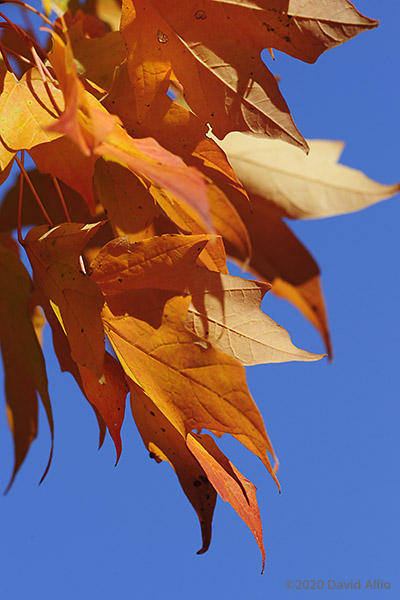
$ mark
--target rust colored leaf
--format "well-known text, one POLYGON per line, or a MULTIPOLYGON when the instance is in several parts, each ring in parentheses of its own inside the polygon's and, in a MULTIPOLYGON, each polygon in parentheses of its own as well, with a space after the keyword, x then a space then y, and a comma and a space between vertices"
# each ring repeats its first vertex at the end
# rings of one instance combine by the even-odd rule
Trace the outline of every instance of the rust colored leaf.
POLYGON ((265 551, 263 540, 262 524, 256 497, 256 487, 238 471, 228 458, 221 452, 211 436, 206 434, 200 435, 190 433, 187 437, 186 445, 203 468, 210 482, 224 501, 229 502, 234 509, 246 524, 252 532, 261 552, 262 558, 262 574, 265 566, 265 551))
POLYGON ((254 23, 249 27, 255 9, 233 3, 227 8, 224 2, 204 2, 201 9, 193 2, 187 2, 183 5, 166 0, 123 0, 121 31, 128 49, 128 65, 130 77, 137 91, 137 108, 140 121, 145 117, 147 105, 152 104, 159 87, 174 77, 184 86, 185 98, 193 112, 205 123, 209 122, 218 138, 222 138, 231 130, 250 131, 278 136, 297 145, 304 146, 304 141, 294 125, 287 107, 279 91, 275 78, 261 61, 260 54, 267 40, 266 31, 261 22, 256 22, 259 31, 254 31, 254 23))
POLYGON ((116 163, 99 159, 96 164, 94 181, 97 197, 105 210, 114 232, 115 236, 126 236, 132 241, 136 241, 139 233, 145 237, 151 237, 151 223, 161 214, 161 210, 156 206, 153 198, 148 190, 142 183, 131 171, 116 163))
POLYGON ((113 240, 103 248, 92 264, 93 278, 100 286, 104 294, 113 295, 134 289, 161 289, 182 294, 190 294, 192 301, 188 313, 186 323, 188 327, 207 343, 239 360, 244 366, 272 362, 282 362, 294 360, 316 360, 322 357, 296 348, 292 343, 288 333, 260 310, 261 300, 270 287, 266 284, 230 276, 195 264, 207 249, 212 248, 216 242, 204 236, 171 236, 165 235, 130 244, 125 240, 113 240))
MULTIPOLYGON (((273 292, 293 303, 318 330, 323 338, 329 357, 332 353, 326 310, 320 282, 319 267, 308 251, 283 221, 279 217, 272 218, 267 206, 263 199, 252 195, 250 205, 237 196, 234 202, 250 234, 253 251, 252 258, 248 266, 254 273, 271 283, 273 292)), ((239 259, 235 249, 227 244, 227 253, 239 259)))
POLYGON ((29 153, 40 172, 53 175, 80 194, 84 199, 92 215, 95 213, 95 204, 92 181, 93 177, 96 158, 95 156, 86 156, 80 152, 75 143, 68 137, 64 135, 48 143, 40 144, 31 149, 29 153))
POLYGON ((74 57, 78 64, 78 74, 99 86, 104 90, 109 90, 113 81, 115 68, 126 59, 126 52, 122 37, 119 31, 110 32, 101 37, 90 38, 85 35, 83 29, 83 23, 81 19, 72 25, 68 30, 68 34, 71 44, 74 57))
MULTIPOLYGON (((212 222, 209 213, 209 206, 207 196, 206 181, 203 175, 193 167, 186 166, 182 159, 164 149, 153 139, 133 139, 120 127, 116 127, 96 150, 96 154, 123 164, 135 174, 143 177, 154 185, 171 205, 174 196, 178 202, 183 201, 187 208, 191 210, 192 218, 199 216, 207 229, 212 229, 212 222), (172 195, 172 201, 165 193, 172 195)), ((160 195, 156 198, 160 201, 160 195)))
POLYGON ((185 439, 157 407, 155 403, 136 385, 131 380, 131 403, 132 413, 143 441, 150 453, 150 457, 159 462, 164 460, 170 463, 176 473, 182 488, 197 514, 200 522, 203 544, 198 554, 206 553, 211 541, 211 524, 217 495, 200 464, 188 450, 185 443, 185 439))
POLYGON ((205 123, 197 116, 171 99, 167 94, 167 86, 160 88, 153 102, 149 107, 144 120, 140 122, 136 109, 136 91, 129 78, 125 62, 118 70, 118 74, 108 96, 103 103, 109 111, 117 114, 130 134, 137 137, 154 137, 165 148, 171 152, 182 157, 188 165, 195 166, 207 174, 213 181, 217 175, 241 191, 245 195, 239 180, 227 160, 225 154, 217 143, 205 135, 209 132, 205 123))
POLYGON ((122 445, 120 431, 123 423, 125 411, 125 404, 127 392, 127 385, 123 371, 120 365, 107 351, 104 358, 104 383, 100 383, 92 371, 86 367, 79 366, 84 392, 88 400, 99 412, 107 427, 114 442, 117 454, 116 464, 118 463, 122 450, 122 445))
POLYGON ((130 244, 128 239, 124 238, 115 239, 108 243, 99 253, 91 264, 93 281, 97 283, 106 296, 116 295, 123 291, 134 289, 154 288, 168 290, 183 291, 187 285, 185 279, 186 267, 195 263, 198 257, 210 239, 208 235, 190 236, 184 236, 171 234, 147 239, 130 244))
POLYGON ((179 296, 171 298, 168 293, 154 290, 135 290, 115 296, 108 297, 103 309, 103 321, 106 332, 122 365, 127 376, 140 386, 177 430, 184 436, 192 430, 208 429, 217 435, 229 433, 259 457, 277 482, 275 473, 271 465, 267 452, 275 459, 275 455, 260 414, 247 389, 244 368, 234 359, 200 342, 198 338, 185 328, 185 319, 190 300, 179 296))
POLYGON ((46 412, 51 434, 51 447, 49 460, 41 480, 45 477, 49 468, 53 451, 54 426, 48 388, 45 364, 41 349, 29 313, 29 303, 32 286, 30 276, 14 251, 0 244, 0 343, 4 367, 8 422, 13 436, 15 458, 13 472, 6 491, 9 490, 33 440, 37 434, 38 405, 37 394, 39 394, 46 412))
POLYGON ((73 360, 81 366, 90 368, 98 379, 103 377, 104 352, 104 337, 100 314, 103 303, 101 292, 96 285, 80 268, 79 257, 83 249, 99 228, 101 223, 84 225, 72 223, 65 223, 49 230, 46 226, 37 227, 29 231, 23 243, 33 269, 34 280, 50 303, 69 340, 73 360))

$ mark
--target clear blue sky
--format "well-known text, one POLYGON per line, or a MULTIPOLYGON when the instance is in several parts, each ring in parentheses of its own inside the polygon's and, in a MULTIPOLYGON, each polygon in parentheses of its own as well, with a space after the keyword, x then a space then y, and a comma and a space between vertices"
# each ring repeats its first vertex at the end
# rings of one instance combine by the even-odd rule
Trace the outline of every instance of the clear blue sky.
MULTIPOLYGON (((219 598, 263 600, 285 598, 352 598, 355 591, 327 590, 328 582, 380 580, 391 583, 390 591, 376 590, 373 597, 400 597, 399 552, 399 351, 399 246, 400 198, 396 197, 358 214, 318 221, 293 223, 294 230, 318 260, 322 272, 335 353, 334 363, 268 365, 248 369, 249 387, 260 408, 280 460, 281 495, 260 462, 237 444, 223 439, 222 447, 241 471, 257 485, 267 553, 266 574, 260 575, 261 558, 251 533, 230 506, 218 500, 211 548, 203 557, 195 554, 201 543, 197 518, 182 492, 171 467, 150 460, 128 413, 123 429, 124 450, 117 468, 111 439, 97 452, 97 426, 92 412, 69 375, 61 375, 52 353, 49 332, 44 336, 56 430, 54 461, 45 483, 37 487, 48 453, 49 435, 43 411, 40 415, 40 434, 7 497, 0 497, 0 597, 6 600, 134 599, 219 598), (324 590, 305 591, 286 589, 286 580, 323 580, 324 590)), ((369 16, 382 20, 379 28, 323 55, 315 65, 306 65, 278 53, 273 72, 281 76, 281 88, 302 133, 307 137, 345 140, 343 162, 386 184, 400 181, 399 63, 398 30, 400 8, 397 0, 357 0, 357 8, 369 16)), ((318 335, 289 305, 268 295, 262 309, 287 328, 296 344, 314 352, 323 351, 318 335)), ((0 413, 0 488, 6 488, 12 467, 12 444, 3 408, 0 413)))

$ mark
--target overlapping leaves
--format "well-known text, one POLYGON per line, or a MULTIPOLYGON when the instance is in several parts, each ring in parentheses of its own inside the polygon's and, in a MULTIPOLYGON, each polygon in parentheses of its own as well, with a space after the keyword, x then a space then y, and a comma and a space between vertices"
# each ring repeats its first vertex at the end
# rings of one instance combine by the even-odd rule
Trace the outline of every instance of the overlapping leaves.
MULTIPOLYGON (((307 149, 273 76, 261 60, 261 50, 274 48, 311 63, 324 51, 377 24, 362 15, 346 0, 334 0, 330 3, 270 0, 230 1, 123 0, 120 32, 118 2, 91 2, 90 14, 68 12, 54 23, 49 53, 8 21, 1 51, 6 56, 0 72, 0 183, 7 181, 14 159, 21 167, 21 180, 8 191, 0 209, 0 339, 6 376, 7 413, 16 451, 13 480, 37 432, 37 396, 42 399, 53 434, 53 427, 44 361, 38 339, 38 305, 52 329, 54 347, 62 370, 70 372, 95 412, 100 428, 100 445, 108 429, 120 458, 122 448, 121 433, 128 390, 133 417, 152 459, 169 461, 200 520, 204 553, 210 544, 212 518, 217 494, 230 503, 252 531, 265 561, 261 522, 254 487, 221 452, 211 434, 218 437, 228 432, 261 459, 276 482, 276 457, 260 413, 247 388, 244 365, 297 360, 313 361, 322 357, 294 347, 287 332, 260 311, 261 298, 270 289, 295 303, 320 331, 330 352, 328 329, 317 264, 281 219, 325 216, 357 209, 397 192, 398 186, 382 188, 335 164, 339 151, 335 144, 311 144, 310 158, 282 142, 264 139, 266 134, 307 149), (257 273, 264 281, 250 281, 228 275, 226 252, 257 273), (264 138, 217 141, 208 134, 209 126, 218 139, 233 131, 263 134, 264 138), (15 229, 32 268, 32 279, 21 262, 10 232, 15 229), (28 152, 36 167, 28 175, 23 166, 23 151, 28 152), (167 94, 171 84, 184 95, 174 101, 167 94), (7 51, 12 51, 21 74, 13 73, 7 51), (105 350, 105 334, 113 347, 115 357, 105 350), (22 225, 33 225, 23 240, 22 225)), ((43 8, 48 15, 52 6, 46 0, 43 8)), ((56 2, 59 12, 65 2, 56 2)))

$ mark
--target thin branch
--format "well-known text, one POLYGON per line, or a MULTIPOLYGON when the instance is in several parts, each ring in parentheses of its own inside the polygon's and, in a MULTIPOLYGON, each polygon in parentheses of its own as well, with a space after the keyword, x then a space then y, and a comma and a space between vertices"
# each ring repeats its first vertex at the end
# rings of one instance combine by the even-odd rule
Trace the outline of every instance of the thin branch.
MULTIPOLYGON (((20 168, 19 190, 18 199, 18 208, 17 227, 17 231, 18 241, 21 245, 23 244, 22 231, 21 233, 22 227, 22 205, 23 191, 24 177, 22 169, 20 168)), ((23 168, 24 162, 24 156, 25 154, 23 150, 21 152, 21 163, 23 168)))
POLYGON ((47 53, 33 37, 29 34, 21 27, 11 21, 4 13, 0 12, 0 16, 5 20, 5 23, 0 23, 0 27, 9 29, 14 31, 22 40, 28 47, 30 50, 32 45, 42 54, 44 58, 47 58, 47 53))
POLYGON ((3 3, 9 3, 19 5, 19 6, 31 11, 37 15, 48 24, 52 27, 54 27, 54 26, 51 20, 49 19, 42 13, 33 7, 26 3, 20 0, 7 0, 7 2, 0 2, 3 3))
POLYGON ((29 176, 20 160, 19 160, 17 155, 14 156, 18 165, 23 174, 28 185, 41 211, 46 220, 51 227, 55 226, 54 225, 44 206, 37 193, 29 177, 29 176))
POLYGON ((71 220, 67 207, 64 196, 60 187, 58 180, 55 176, 52 175, 52 179, 58 195, 62 205, 66 218, 68 222, 71 222, 71 220))

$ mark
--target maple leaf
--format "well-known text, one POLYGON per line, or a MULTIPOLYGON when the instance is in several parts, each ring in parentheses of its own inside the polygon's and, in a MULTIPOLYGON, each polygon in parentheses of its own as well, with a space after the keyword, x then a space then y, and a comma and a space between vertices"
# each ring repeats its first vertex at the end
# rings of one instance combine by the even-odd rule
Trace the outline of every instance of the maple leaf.
POLYGON ((344 147, 344 142, 325 140, 308 140, 310 151, 308 156, 289 145, 276 140, 263 139, 238 133, 231 133, 220 143, 239 178, 252 198, 257 195, 262 198, 270 215, 297 219, 322 218, 358 211, 380 201, 392 197, 400 191, 400 184, 386 185, 375 182, 359 171, 338 163, 344 147))
POLYGON ((70 344, 73 360, 83 367, 87 367, 92 370, 98 380, 102 379, 104 374, 104 339, 100 315, 103 299, 101 294, 95 283, 83 272, 79 263, 79 256, 87 243, 100 227, 101 223, 84 225, 71 223, 65 223, 49 230, 48 226, 41 226, 31 229, 24 240, 24 245, 33 269, 34 280, 44 296, 50 301, 51 306, 67 336, 70 344))
POLYGON ((202 250, 213 246, 214 241, 205 236, 166 236, 148 239, 132 244, 123 239, 111 241, 101 250, 92 264, 93 277, 107 296, 134 289, 151 288, 190 294, 192 301, 189 309, 186 323, 198 336, 218 349, 238 359, 242 364, 247 365, 295 360, 318 360, 321 356, 311 354, 294 347, 286 331, 261 312, 260 307, 263 296, 271 287, 260 282, 249 281, 211 270, 195 264, 197 257, 201 260, 202 250))
POLYGON ((363 30, 376 26, 377 22, 364 17, 346 0, 335 0, 333 7, 310 0, 305 4, 296 0, 289 3, 273 0, 253 2, 204 0, 201 4, 191 1, 180 3, 169 0, 124 0, 122 10, 121 31, 128 49, 128 66, 131 79, 138 92, 138 112, 140 120, 145 116, 147 107, 151 105, 159 87, 167 80, 176 78, 183 86, 186 100, 191 108, 203 121, 211 124, 214 134, 221 139, 230 131, 235 130, 269 134, 306 148, 304 140, 295 127, 274 77, 261 60, 260 53, 265 48, 276 48, 306 61, 314 61, 324 51, 343 42, 363 30))
POLYGON ((218 435, 229 433, 259 457, 276 481, 267 452, 275 455, 260 414, 247 389, 244 368, 234 359, 209 347, 204 348, 196 336, 187 330, 184 323, 191 297, 172 296, 168 292, 149 290, 134 290, 107 298, 102 315, 105 330, 122 365, 126 374, 146 393, 181 434, 185 435, 191 431, 205 428, 218 435))

